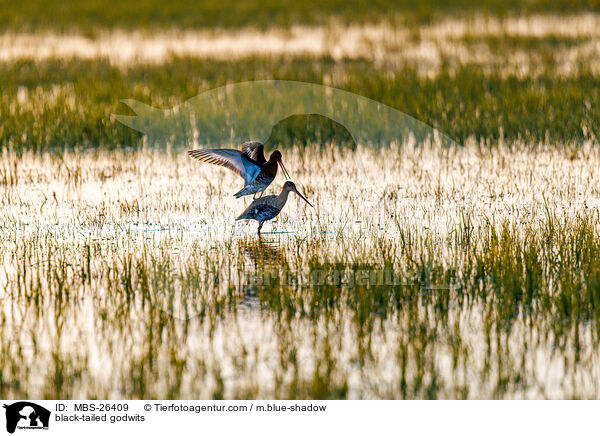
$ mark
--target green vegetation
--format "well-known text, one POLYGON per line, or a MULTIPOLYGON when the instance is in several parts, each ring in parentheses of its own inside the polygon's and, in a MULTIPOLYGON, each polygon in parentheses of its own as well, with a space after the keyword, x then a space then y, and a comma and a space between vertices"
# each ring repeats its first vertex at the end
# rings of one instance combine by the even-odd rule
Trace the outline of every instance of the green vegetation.
POLYGON ((113 3, 109 7, 101 0, 66 1, 48 0, 34 0, 16 3, 2 0, 0 4, 0 28, 12 30, 27 30, 50 29, 62 31, 74 30, 87 31, 109 28, 145 28, 152 31, 161 28, 174 28, 255 27, 288 26, 296 24, 324 24, 333 19, 351 23, 396 19, 409 24, 419 24, 443 16, 454 15, 461 18, 466 14, 480 13, 498 15, 511 15, 552 12, 571 13, 597 11, 600 7, 598 0, 532 0, 528 1, 510 0, 461 0, 449 2, 437 0, 402 0, 390 2, 381 0, 362 1, 326 0, 297 2, 289 0, 249 1, 241 2, 233 0, 190 2, 183 0, 174 0, 167 3, 155 0, 113 3))
MULTIPOLYGON (((533 78, 506 77, 501 73, 485 73, 482 68, 443 69, 435 78, 422 78, 414 68, 372 70, 368 61, 346 61, 341 63, 328 59, 253 59, 222 63, 214 60, 178 59, 159 66, 138 66, 125 69, 113 67, 102 61, 56 61, 40 63, 23 61, 0 66, 0 82, 4 84, 0 104, 0 146, 19 152, 50 150, 128 147, 138 147, 142 136, 110 119, 113 113, 128 114, 129 109, 118 102, 124 98, 133 98, 161 108, 169 108, 205 90, 231 82, 272 78, 320 83, 343 67, 343 77, 334 86, 383 102, 437 128, 462 144, 469 137, 494 142, 503 134, 505 140, 575 142, 600 136, 600 82, 596 74, 583 71, 575 77, 561 77, 549 72, 533 78), (19 105, 19 92, 25 101, 19 105)), ((306 129, 303 120, 282 127, 274 141, 286 143, 289 137, 312 142, 319 138, 326 138, 331 128, 325 125, 325 134, 315 135, 312 129, 306 129)))

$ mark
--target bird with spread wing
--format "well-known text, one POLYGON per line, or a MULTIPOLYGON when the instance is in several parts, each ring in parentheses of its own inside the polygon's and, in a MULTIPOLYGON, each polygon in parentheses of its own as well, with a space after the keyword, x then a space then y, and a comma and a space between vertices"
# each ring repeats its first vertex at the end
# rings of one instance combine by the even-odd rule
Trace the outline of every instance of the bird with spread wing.
POLYGON ((287 178, 290 178, 289 174, 282 161, 282 156, 280 151, 276 150, 271 153, 268 160, 264 156, 264 145, 256 141, 251 141, 242 144, 240 150, 232 149, 207 149, 189 150, 188 155, 201 161, 221 166, 231 170, 244 179, 244 187, 238 192, 233 195, 237 198, 247 195, 263 192, 272 182, 276 176, 279 165, 287 178))

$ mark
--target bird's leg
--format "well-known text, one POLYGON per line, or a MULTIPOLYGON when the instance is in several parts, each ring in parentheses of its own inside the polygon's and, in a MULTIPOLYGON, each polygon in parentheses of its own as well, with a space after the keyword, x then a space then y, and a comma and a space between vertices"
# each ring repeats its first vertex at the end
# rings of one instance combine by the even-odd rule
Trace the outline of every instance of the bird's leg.
POLYGON ((260 194, 259 198, 263 196, 265 191, 266 190, 262 190, 260 193, 260 194))
POLYGON ((263 227, 264 222, 260 222, 258 228, 258 233, 260 236, 262 225, 263 227))

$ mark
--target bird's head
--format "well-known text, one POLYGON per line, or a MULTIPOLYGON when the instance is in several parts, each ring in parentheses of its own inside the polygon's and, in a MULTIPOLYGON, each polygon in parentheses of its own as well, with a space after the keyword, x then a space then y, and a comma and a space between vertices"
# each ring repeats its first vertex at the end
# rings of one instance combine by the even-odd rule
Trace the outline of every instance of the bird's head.
POLYGON ((271 153, 269 160, 271 162, 277 162, 282 169, 282 170, 284 174, 287 179, 290 179, 289 172, 288 174, 287 170, 283 164, 282 159, 282 155, 280 151, 276 150, 271 153))
POLYGON ((294 192, 308 204, 312 207, 314 208, 314 207, 297 189, 296 185, 291 181, 286 181, 283 187, 283 191, 292 192, 294 192))

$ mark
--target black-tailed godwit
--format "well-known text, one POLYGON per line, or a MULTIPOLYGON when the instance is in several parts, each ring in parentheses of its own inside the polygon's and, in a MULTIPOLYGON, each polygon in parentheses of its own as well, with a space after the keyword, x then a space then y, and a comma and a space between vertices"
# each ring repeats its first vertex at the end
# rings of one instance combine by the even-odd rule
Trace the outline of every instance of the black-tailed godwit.
POLYGON ((243 188, 238 192, 233 195, 237 198, 247 195, 263 192, 273 181, 277 173, 278 165, 281 166, 285 176, 289 179, 289 174, 282 162, 282 154, 277 150, 273 151, 266 161, 264 154, 264 146, 261 142, 251 141, 243 144, 240 150, 230 149, 201 149, 188 151, 188 154, 192 157, 208 163, 222 166, 231 170, 243 178, 245 183, 243 188))
POLYGON ((260 234, 261 229, 265 221, 275 218, 282 210, 286 203, 290 192, 294 192, 310 205, 312 207, 314 207, 303 195, 299 193, 294 183, 288 180, 284 185, 280 195, 271 195, 258 198, 253 201, 249 206, 236 220, 240 220, 244 219, 248 220, 253 219, 259 222, 258 233, 260 234))

